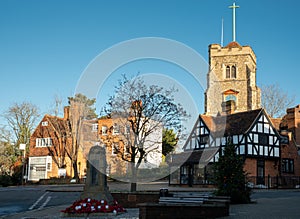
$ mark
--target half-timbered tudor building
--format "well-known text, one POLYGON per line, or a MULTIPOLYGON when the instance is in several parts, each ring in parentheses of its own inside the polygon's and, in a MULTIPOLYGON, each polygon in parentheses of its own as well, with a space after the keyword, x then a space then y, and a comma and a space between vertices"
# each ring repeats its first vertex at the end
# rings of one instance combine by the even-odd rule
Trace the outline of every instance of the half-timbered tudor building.
POLYGON ((248 176, 253 179, 252 183, 256 185, 265 183, 266 176, 278 176, 280 169, 281 150, 280 145, 281 137, 263 108, 254 110, 236 113, 228 115, 220 115, 216 116, 200 115, 190 135, 183 148, 184 152, 182 154, 174 155, 172 159, 174 163, 170 165, 176 166, 178 162, 182 162, 181 167, 170 175, 170 184, 206 184, 211 183, 211 177, 213 173, 211 166, 212 163, 217 161, 223 150, 230 141, 236 146, 236 153, 244 157, 244 170, 249 174, 248 176), (186 157, 186 161, 181 159, 186 157))

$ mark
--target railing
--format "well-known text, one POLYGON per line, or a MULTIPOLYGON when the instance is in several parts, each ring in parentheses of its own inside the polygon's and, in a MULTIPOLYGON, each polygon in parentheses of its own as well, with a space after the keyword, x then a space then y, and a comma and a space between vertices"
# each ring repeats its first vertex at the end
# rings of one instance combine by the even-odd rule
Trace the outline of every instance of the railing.
POLYGON ((269 189, 288 188, 300 188, 300 176, 276 176, 274 177, 268 176, 264 177, 247 177, 249 182, 248 185, 253 188, 264 188, 269 189))
MULTIPOLYGON (((270 177, 272 176, 260 177, 254 177, 248 176, 247 178, 248 182, 248 186, 252 188, 271 189, 290 188, 288 189, 295 188, 300 188, 300 176, 278 176, 270 177)), ((214 183, 213 177, 198 178, 194 177, 191 185, 213 185, 214 183)), ((182 176, 180 181, 179 178, 174 178, 170 179, 170 185, 189 185, 190 182, 186 179, 185 181, 183 177, 182 176)))

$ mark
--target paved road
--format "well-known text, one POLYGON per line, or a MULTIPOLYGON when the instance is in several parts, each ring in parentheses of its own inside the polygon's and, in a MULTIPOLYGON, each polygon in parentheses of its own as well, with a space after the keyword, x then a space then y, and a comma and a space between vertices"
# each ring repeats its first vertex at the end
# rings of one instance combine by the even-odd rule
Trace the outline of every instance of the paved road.
MULTIPOLYGON (((4 188, 0 188, 0 210, 6 208, 8 209, 6 213, 15 211, 16 212, 20 211, 23 213, 5 216, 2 217, 11 219, 28 218, 41 218, 46 219, 53 218, 58 219, 60 218, 60 214, 59 210, 64 209, 71 204, 74 200, 78 199, 80 192, 84 186, 81 185, 72 185, 68 186, 49 186, 27 187, 4 188), (33 206, 37 201, 38 203, 33 209, 41 209, 39 210, 27 211, 29 207, 33 206)), ((244 205, 230 205, 230 216, 224 219, 258 219, 262 218, 283 219, 296 219, 300 218, 300 210, 299 206, 300 200, 300 190, 256 190, 251 197, 256 203, 244 205)), ((159 182, 161 183, 153 183, 138 186, 138 190, 151 190, 157 191, 161 188, 165 187, 172 191, 203 191, 203 189, 195 188, 170 187, 165 183, 159 182)), ((127 191, 129 186, 129 185, 121 183, 113 183, 109 185, 112 191, 127 191)), ((129 209, 128 214, 115 217, 117 218, 138 218, 138 209, 129 209)))
POLYGON ((75 192, 69 191, 68 193, 64 192, 52 192, 48 189, 52 187, 40 186, 35 186, 33 187, 29 186, 27 187, 16 187, 0 188, 0 216, 7 215, 14 213, 23 212, 31 210, 35 210, 37 209, 41 210, 46 207, 57 206, 68 204, 72 203, 79 198, 80 192, 75 192))
POLYGON ((252 194, 252 198, 255 202, 253 204, 235 205, 230 205, 230 216, 225 218, 232 219, 277 219, 300 219, 300 210, 299 206, 300 200, 300 190, 257 190, 252 194))

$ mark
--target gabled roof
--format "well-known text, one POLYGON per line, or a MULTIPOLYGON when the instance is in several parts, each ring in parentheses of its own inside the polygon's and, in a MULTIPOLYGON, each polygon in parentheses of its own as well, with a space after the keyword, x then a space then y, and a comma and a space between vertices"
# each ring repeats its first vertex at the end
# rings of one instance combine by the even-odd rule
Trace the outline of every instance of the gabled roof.
POLYGON ((214 117, 205 115, 200 115, 200 117, 204 122, 207 126, 211 132, 212 135, 221 137, 224 136, 237 135, 245 133, 251 128, 253 124, 261 113, 263 112, 263 109, 255 109, 257 110, 253 110, 244 112, 235 113, 228 115, 222 115, 214 117))
POLYGON ((57 129, 55 130, 61 130, 59 131, 64 132, 66 133, 71 132, 68 121, 62 118, 48 115, 45 116, 51 124, 53 128, 57 129))
POLYGON ((62 134, 67 134, 70 132, 71 132, 68 121, 63 118, 57 117, 58 116, 53 116, 46 114, 40 122, 31 136, 37 137, 37 135, 39 136, 41 132, 42 128, 41 130, 42 126, 44 129, 45 130, 51 130, 55 129, 56 130, 62 134), (48 121, 48 125, 45 127, 43 127, 41 123, 45 121, 48 121))

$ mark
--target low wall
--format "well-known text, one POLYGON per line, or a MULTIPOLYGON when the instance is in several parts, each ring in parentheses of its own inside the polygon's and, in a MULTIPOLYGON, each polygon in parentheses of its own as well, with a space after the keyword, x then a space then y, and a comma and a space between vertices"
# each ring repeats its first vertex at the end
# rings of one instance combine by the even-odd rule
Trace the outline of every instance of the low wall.
POLYGON ((139 203, 145 203, 149 202, 158 203, 159 199, 159 192, 155 193, 156 192, 136 192, 132 193, 126 192, 113 192, 111 193, 114 199, 118 201, 119 204, 125 208, 137 208, 139 203))
POLYGON ((184 219, 188 218, 199 219, 205 219, 221 217, 229 216, 229 205, 223 204, 222 203, 204 204, 199 205, 195 204, 170 204, 148 203, 143 203, 138 205, 139 209, 139 219, 151 219, 155 218, 160 219, 184 219))

